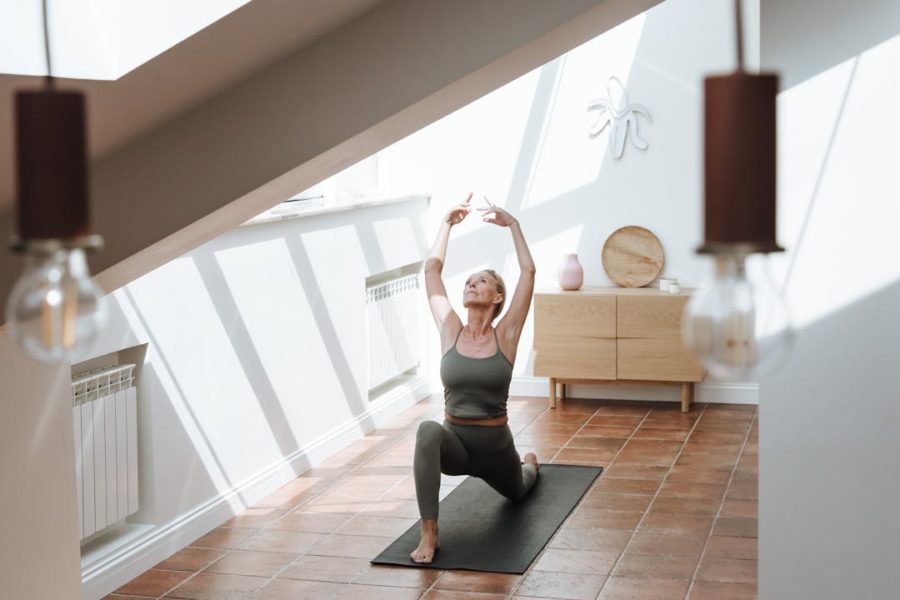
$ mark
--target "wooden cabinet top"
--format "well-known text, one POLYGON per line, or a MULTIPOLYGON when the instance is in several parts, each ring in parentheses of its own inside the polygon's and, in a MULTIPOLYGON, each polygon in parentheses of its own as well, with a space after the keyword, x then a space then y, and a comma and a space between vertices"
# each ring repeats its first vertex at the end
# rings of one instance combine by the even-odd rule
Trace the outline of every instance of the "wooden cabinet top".
POLYGON ((568 291, 557 288, 547 288, 536 291, 536 295, 580 296, 603 295, 630 296, 664 296, 679 297, 690 296, 694 292, 694 288, 682 288, 680 292, 675 294, 666 291, 662 291, 657 288, 644 287, 640 288, 629 288, 609 286, 585 286, 577 291, 568 291))

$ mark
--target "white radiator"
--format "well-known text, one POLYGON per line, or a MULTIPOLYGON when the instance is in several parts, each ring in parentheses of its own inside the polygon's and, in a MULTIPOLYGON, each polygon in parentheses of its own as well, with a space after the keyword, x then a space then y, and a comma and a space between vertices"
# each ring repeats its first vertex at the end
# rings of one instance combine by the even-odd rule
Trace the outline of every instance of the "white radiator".
POLYGON ((75 437, 76 475, 80 533, 83 540, 121 521, 138 510, 137 403, 133 377, 134 365, 121 365, 80 375, 72 381, 73 406, 73 422, 75 437))
POLYGON ((415 273, 367 287, 368 370, 368 388, 371 390, 419 365, 417 320, 418 322, 419 303, 424 302, 419 292, 419 275, 415 273))

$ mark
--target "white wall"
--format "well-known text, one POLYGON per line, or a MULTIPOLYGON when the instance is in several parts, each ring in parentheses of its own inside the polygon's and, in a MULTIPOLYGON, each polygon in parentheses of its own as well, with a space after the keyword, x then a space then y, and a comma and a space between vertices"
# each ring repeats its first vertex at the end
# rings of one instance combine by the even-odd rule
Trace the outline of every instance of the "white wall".
MULTIPOLYGON (((702 0, 669 0, 605 33, 386 149, 379 157, 387 161, 393 191, 428 189, 434 197, 427 224, 429 244, 442 215, 471 189, 476 193, 475 205, 484 193, 519 218, 538 267, 538 287, 558 288, 555 273, 565 252, 577 252, 585 269, 585 285, 612 285, 600 263, 601 245, 615 229, 632 223, 649 228, 661 239, 666 255, 663 275, 678 278, 687 286, 696 286, 705 277, 709 264, 693 253, 702 241, 702 80, 707 73, 729 71, 734 65, 731 3, 702 0), (646 105, 652 116, 652 125, 642 121, 639 127, 650 148, 643 153, 629 144, 619 161, 608 152, 607 132, 592 140, 587 133, 597 117, 586 110, 590 99, 607 96, 607 79, 614 74, 627 86, 628 102, 646 105)), ((467 274, 488 266, 501 272, 512 290, 519 274, 510 235, 473 217, 452 231, 445 273, 448 289, 458 311, 462 311, 460 293, 467 274)), ((515 373, 521 382, 533 374, 531 320, 521 338, 515 373)), ((652 390, 653 397, 676 399, 678 390, 652 390)), ((543 385, 529 387, 537 394, 546 393, 543 385)), ((576 385, 575 394, 596 392, 576 385)))
POLYGON ((783 70, 783 90, 779 97, 779 236, 790 250, 776 265, 799 326, 796 350, 786 368, 760 384, 759 594, 761 599, 798 599, 894 598, 900 585, 900 436, 900 407, 897 402, 900 374, 895 363, 900 355, 900 238, 895 234, 900 217, 897 139, 900 135, 900 73, 900 4, 893 1, 869 0, 856 3, 768 0, 762 2, 762 64, 783 70))
POLYGON ((142 404, 146 434, 142 442, 149 508, 134 520, 164 527, 238 489, 242 492, 228 499, 235 512, 307 469, 314 461, 309 449, 323 437, 359 420, 351 439, 373 428, 367 391, 365 277, 421 260, 425 249, 419 220, 428 203, 423 197, 412 201, 233 230, 115 292, 117 317, 95 355, 136 343, 149 343, 143 374, 142 404), (261 486, 250 483, 268 472, 270 481, 261 486))
MULTIPOLYGON (((139 376, 139 407, 142 510, 128 521, 153 526, 129 547, 86 565, 86 598, 99 598, 268 493, 373 427, 374 419, 367 392, 365 277, 421 260, 426 248, 420 222, 429 201, 421 197, 405 202, 236 229, 151 272, 112 294, 112 320, 89 356, 99 356, 141 344, 149 345, 139 376)), ((32 535, 53 534, 57 556, 35 561, 35 572, 13 579, 0 577, 4 597, 77 597, 73 594, 38 594, 41 584, 55 589, 44 573, 53 564, 53 577, 64 581, 78 565, 71 417, 35 402, 21 407, 5 397, 7 389, 24 397, 40 377, 47 402, 69 405, 66 369, 39 367, 5 346, 3 354, 16 360, 0 362, 0 380, 14 382, 4 386, 4 422, 16 423, 16 432, 34 437, 18 445, 34 452, 18 462, 13 453, 3 452, 4 515, 25 503, 46 503, 48 515, 44 522, 18 521, 4 532, 3 553, 28 554, 32 535), (64 486, 39 498, 7 498, 18 477, 64 477, 64 486), (51 507, 62 490, 69 513, 51 507)), ((420 399, 426 390, 422 387, 402 400, 420 399)), ((11 346, 4 331, 2 344, 11 346)))
POLYGON ((0 452, 0 505, 3 521, 0 549, 0 598, 75 598, 79 597, 78 524, 76 516, 72 420, 71 411, 59 410, 60 402, 69 405, 70 382, 66 369, 38 364, 22 354, 9 338, 5 329, 0 329, 0 420, 3 428, 2 440, 4 451, 0 452), (48 544, 47 540, 64 540, 69 543, 48 544))

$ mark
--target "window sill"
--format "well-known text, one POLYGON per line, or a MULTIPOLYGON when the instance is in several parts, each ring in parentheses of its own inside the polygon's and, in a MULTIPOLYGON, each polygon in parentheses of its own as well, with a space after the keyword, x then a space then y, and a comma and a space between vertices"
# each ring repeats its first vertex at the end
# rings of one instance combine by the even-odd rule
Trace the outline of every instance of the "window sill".
POLYGON ((291 203, 284 203, 274 208, 277 212, 268 211, 243 223, 242 227, 281 222, 310 217, 349 211, 372 207, 382 206, 423 200, 430 201, 430 194, 411 194, 413 195, 366 198, 355 201, 337 205, 331 204, 291 203), (299 204, 292 207, 291 204, 299 204))

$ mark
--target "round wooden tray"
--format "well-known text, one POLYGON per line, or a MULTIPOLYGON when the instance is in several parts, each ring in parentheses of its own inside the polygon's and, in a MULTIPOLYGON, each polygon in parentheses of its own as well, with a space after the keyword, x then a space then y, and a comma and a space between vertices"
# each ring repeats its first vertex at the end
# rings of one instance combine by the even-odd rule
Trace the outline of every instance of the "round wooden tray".
POLYGON ((658 277, 662 270, 664 262, 664 252, 661 242, 650 230, 639 226, 625 226, 613 232, 606 241, 602 250, 602 264, 609 277, 618 285, 631 288, 645 286, 658 277))

